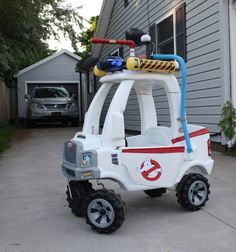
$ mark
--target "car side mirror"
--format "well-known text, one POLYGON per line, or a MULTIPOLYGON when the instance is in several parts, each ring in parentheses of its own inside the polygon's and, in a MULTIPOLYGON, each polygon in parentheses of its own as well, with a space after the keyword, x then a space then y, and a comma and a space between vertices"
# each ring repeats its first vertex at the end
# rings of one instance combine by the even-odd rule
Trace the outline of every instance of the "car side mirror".
POLYGON ((30 95, 29 94, 25 94, 27 95, 24 95, 24 98, 28 100, 30 99, 30 95))
POLYGON ((73 92, 71 95, 71 99, 72 97, 76 102, 77 100, 77 98, 75 94, 73 92))

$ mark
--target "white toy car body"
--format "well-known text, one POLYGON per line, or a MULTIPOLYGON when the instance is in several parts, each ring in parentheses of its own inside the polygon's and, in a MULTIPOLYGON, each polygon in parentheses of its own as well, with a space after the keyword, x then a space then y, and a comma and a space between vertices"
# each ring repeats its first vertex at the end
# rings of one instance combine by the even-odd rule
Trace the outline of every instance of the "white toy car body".
MULTIPOLYGON (((76 133, 74 137, 65 143, 64 156, 62 166, 63 174, 68 178, 67 199, 72 212, 78 216, 86 216, 86 222, 95 230, 101 233, 111 233, 121 227, 125 217, 125 205, 120 196, 107 189, 94 190, 89 180, 99 180, 100 184, 102 179, 110 179, 117 182, 124 189, 128 191, 142 190, 151 197, 159 197, 168 189, 177 191, 177 199, 181 206, 191 211, 198 210, 204 206, 210 192, 208 180, 201 174, 210 175, 214 163, 211 157, 210 136, 206 128, 195 125, 187 124, 185 108, 186 90, 186 70, 184 61, 181 57, 174 55, 152 55, 152 59, 143 60, 135 57, 134 50, 134 41, 128 40, 93 39, 94 43, 114 43, 130 45, 130 57, 125 64, 129 70, 123 70, 124 63, 121 58, 111 58, 106 61, 98 61, 95 71, 99 76, 106 75, 99 80, 102 84, 92 102, 86 115, 82 132, 76 133), (139 135, 125 137, 124 111, 132 88, 136 91, 139 106, 141 122, 141 131, 139 135), (153 89, 157 86, 163 87, 167 95, 170 111, 171 127, 158 126, 155 104, 153 96, 153 89), (100 134, 100 119, 104 102, 110 90, 113 85, 118 85, 106 115, 102 131, 100 134), (178 61, 182 72, 182 85, 180 90, 176 77, 169 73, 176 70, 177 62, 160 61, 160 59, 178 61), (149 71, 164 70, 168 73, 154 73, 149 71)), ((138 30, 139 35, 143 34, 138 30)))
POLYGON ((119 72, 101 78, 102 85, 92 102, 88 111, 86 114, 83 131, 77 133, 69 142, 65 144, 65 156, 62 164, 64 175, 72 180, 109 179, 115 180, 125 189, 129 191, 134 190, 144 190, 163 187, 168 188, 175 188, 185 173, 189 171, 193 168, 198 168, 203 174, 210 174, 213 164, 209 151, 209 134, 207 129, 203 127, 195 125, 188 125, 189 132, 193 150, 193 153, 187 153, 185 145, 185 138, 182 131, 181 122, 178 120, 180 112, 180 92, 179 85, 176 79, 173 75, 127 71, 119 72), (141 134, 125 138, 124 116, 123 115, 132 86, 135 89, 138 97, 141 119, 141 134), (171 123, 171 127, 157 126, 157 122, 156 111, 152 93, 153 88, 157 85, 161 85, 166 91, 170 107, 171 123), (103 104, 108 93, 112 85, 119 85, 108 110, 103 129, 101 134, 99 134, 99 122, 103 104), (71 163, 71 155, 70 151, 74 152, 75 157, 71 163), (150 167, 145 166, 148 163, 150 167))

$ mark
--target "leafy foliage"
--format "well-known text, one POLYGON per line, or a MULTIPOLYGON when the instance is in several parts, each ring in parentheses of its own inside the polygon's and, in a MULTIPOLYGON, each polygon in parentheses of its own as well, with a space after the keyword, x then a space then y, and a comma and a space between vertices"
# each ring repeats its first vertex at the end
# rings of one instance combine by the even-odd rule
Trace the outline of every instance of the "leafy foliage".
POLYGON ((236 110, 231 103, 232 102, 227 101, 222 109, 222 118, 218 125, 220 126, 222 130, 226 137, 227 137, 230 139, 232 139, 233 138, 235 134, 236 124, 236 110))
POLYGON ((78 9, 74 9, 69 5, 64 4, 65 0, 22 0, 12 1, 0 0, 0 78, 4 80, 7 85, 14 85, 14 76, 19 70, 32 64, 49 55, 52 51, 49 50, 46 40, 53 36, 58 39, 58 31, 60 31, 70 39, 74 49, 77 50, 76 44, 79 40, 73 27, 78 24, 82 29, 82 18, 78 14, 78 9))
POLYGON ((83 51, 78 53, 82 58, 87 56, 91 51, 92 46, 91 39, 94 36, 96 29, 99 16, 93 16, 92 18, 91 16, 89 23, 90 27, 82 32, 78 39, 82 46, 83 50, 83 51))
POLYGON ((14 134, 14 129, 7 124, 3 122, 0 121, 0 153, 2 153, 5 149, 9 147, 10 143, 11 140, 14 134))

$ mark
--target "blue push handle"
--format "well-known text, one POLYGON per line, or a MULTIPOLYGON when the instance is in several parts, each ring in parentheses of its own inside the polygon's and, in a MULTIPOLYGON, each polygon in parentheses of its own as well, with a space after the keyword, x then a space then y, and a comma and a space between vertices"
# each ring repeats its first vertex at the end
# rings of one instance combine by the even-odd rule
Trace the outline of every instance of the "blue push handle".
POLYGON ((192 148, 188 131, 186 119, 186 100, 187 80, 187 75, 186 66, 185 62, 183 58, 177 55, 173 54, 155 54, 151 56, 153 57, 152 58, 156 60, 175 60, 179 63, 182 74, 181 96, 181 106, 180 121, 181 121, 184 134, 186 142, 187 150, 188 153, 193 153, 192 148))

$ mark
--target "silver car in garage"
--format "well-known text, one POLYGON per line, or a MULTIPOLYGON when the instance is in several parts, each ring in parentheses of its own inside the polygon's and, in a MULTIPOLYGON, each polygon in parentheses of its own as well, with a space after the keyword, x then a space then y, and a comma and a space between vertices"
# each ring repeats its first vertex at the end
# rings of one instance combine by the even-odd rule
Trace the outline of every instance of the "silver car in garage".
POLYGON ((25 97, 28 101, 28 115, 27 119, 29 126, 33 125, 37 122, 42 122, 57 121, 66 122, 70 121, 73 125, 77 125, 79 121, 79 114, 77 102, 74 97, 70 97, 68 91, 63 87, 36 87, 32 92, 31 96, 27 94, 25 97))

